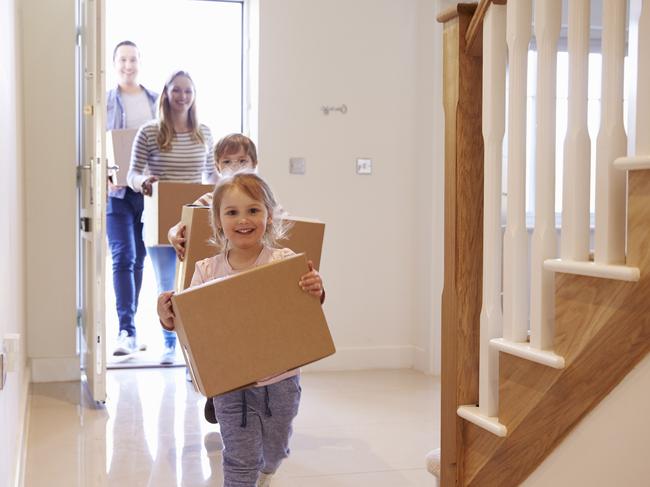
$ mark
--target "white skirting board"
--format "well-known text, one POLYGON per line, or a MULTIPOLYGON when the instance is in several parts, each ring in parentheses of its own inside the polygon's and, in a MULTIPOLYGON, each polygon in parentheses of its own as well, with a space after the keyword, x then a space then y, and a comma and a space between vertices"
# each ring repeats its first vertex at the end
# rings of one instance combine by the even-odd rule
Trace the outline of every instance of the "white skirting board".
POLYGON ((337 348, 336 354, 308 365, 303 368, 304 371, 337 371, 354 370, 377 369, 404 369, 415 368, 417 349, 415 346, 378 346, 374 347, 345 347, 337 348))
POLYGON ((31 371, 28 364, 23 371, 23 380, 21 385, 20 398, 20 412, 18 434, 16 441, 16 452, 15 463, 12 476, 11 487, 24 487, 25 470, 27 454, 27 444, 29 429, 30 405, 30 385, 31 371))
POLYGON ((55 382, 76 381, 80 380, 81 375, 80 368, 80 361, 78 356, 62 357, 31 358, 31 379, 33 383, 50 382, 55 382))

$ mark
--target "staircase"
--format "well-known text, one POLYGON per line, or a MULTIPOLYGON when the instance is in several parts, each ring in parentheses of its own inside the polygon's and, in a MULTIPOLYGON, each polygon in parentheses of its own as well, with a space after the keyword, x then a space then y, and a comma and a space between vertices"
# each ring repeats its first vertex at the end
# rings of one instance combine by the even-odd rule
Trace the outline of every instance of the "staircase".
MULTIPOLYGON (((594 249, 590 249, 590 141, 587 126, 587 69, 590 39, 589 0, 570 0, 568 16, 569 88, 567 133, 564 142, 563 200, 560 251, 555 223, 555 126, 557 45, 561 29, 562 0, 531 1, 513 0, 507 4, 484 0, 479 4, 462 4, 438 17, 444 23, 445 193, 445 284, 443 293, 442 422, 440 469, 441 486, 508 486, 522 483, 585 415, 601 401, 650 351, 650 230, 650 95, 642 81, 650 75, 650 3, 630 0, 628 51, 637 71, 630 121, 630 151, 623 121, 623 60, 626 42, 626 2, 603 0, 601 121, 596 144, 596 199, 594 249), (525 210, 527 71, 529 43, 534 33, 537 56, 535 128, 535 226, 529 238, 525 210), (507 138, 507 188, 501 188, 504 134, 507 138), (505 230, 502 226, 502 194, 507 193, 505 230)), ((430 471, 437 471, 432 453, 430 471)))

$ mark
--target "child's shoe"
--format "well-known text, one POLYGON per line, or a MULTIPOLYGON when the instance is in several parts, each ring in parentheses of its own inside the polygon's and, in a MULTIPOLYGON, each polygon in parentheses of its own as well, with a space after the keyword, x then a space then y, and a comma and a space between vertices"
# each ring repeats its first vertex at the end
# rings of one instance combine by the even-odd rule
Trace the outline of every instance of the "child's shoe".
POLYGON ((212 424, 217 424, 218 422, 216 417, 216 413, 214 407, 213 399, 211 397, 207 397, 204 409, 204 416, 207 421, 212 424))
POLYGON ((273 474, 269 474, 261 472, 260 472, 258 480, 257 485, 256 487, 270 487, 273 474))

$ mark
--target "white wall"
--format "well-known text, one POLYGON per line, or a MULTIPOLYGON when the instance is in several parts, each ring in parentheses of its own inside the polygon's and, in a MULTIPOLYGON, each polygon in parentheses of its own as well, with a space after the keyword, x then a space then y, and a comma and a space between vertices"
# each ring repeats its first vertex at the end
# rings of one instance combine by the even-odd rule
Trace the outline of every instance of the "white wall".
POLYGON ((647 487, 650 483, 650 459, 648 441, 650 433, 650 355, 639 364, 624 379, 596 408, 592 410, 522 485, 526 487, 569 487, 580 486, 601 487, 621 486, 630 487, 647 487))
POLYGON ((435 16, 438 2, 431 0, 267 0, 260 2, 259 127, 260 172, 268 178, 283 205, 293 214, 319 218, 327 222, 322 268, 328 296, 325 310, 339 353, 318 364, 316 368, 416 367, 429 372, 437 371, 434 344, 439 333, 440 300, 442 274, 442 162, 440 64, 441 46, 435 16), (373 174, 365 177, 354 174, 355 158, 373 158, 373 174), (289 157, 306 157, 306 175, 289 175, 289 157), (347 105, 347 114, 322 114, 321 105, 347 105))
POLYGON ((75 102, 75 14, 73 1, 47 0, 22 0, 23 37, 24 143, 26 198, 27 306, 28 354, 31 359, 33 379, 39 381, 79 379, 79 360, 76 354, 76 308, 75 277, 76 267, 75 102))
POLYGON ((25 326, 25 287, 24 273, 25 265, 24 244, 23 173, 24 167, 21 143, 21 83, 19 52, 19 24, 16 0, 0 0, 0 108, 0 191, 0 226, 3 230, 3 236, 0 241, 0 308, 2 315, 0 322, 0 349, 7 334, 19 334, 22 338, 19 343, 19 350, 13 359, 14 363, 12 369, 7 375, 7 381, 0 393, 0 471, 0 485, 9 486, 13 484, 21 452, 24 418, 26 407, 29 370, 26 366, 24 346, 25 326))

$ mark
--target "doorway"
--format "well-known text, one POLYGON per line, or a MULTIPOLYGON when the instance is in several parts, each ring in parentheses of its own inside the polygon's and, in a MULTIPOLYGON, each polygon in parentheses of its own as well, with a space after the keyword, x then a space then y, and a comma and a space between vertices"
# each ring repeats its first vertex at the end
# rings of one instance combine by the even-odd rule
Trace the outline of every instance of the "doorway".
MULTIPOLYGON (((110 90, 118 84, 112 61, 114 48, 120 41, 129 40, 137 45, 140 53, 139 84, 159 94, 167 78, 174 71, 181 69, 190 72, 196 86, 196 103, 199 120, 210 128, 215 142, 226 134, 244 131, 244 76, 245 0, 108 0, 105 9, 105 29, 106 89, 110 90)), ((156 312, 157 287, 153 267, 149 258, 145 259, 142 286, 135 320, 138 343, 146 345, 146 349, 126 356, 113 356, 119 330, 112 277, 111 253, 107 251, 105 280, 107 368, 159 366, 159 360, 163 350, 163 336, 156 312)), ((177 350, 175 365, 184 365, 182 354, 177 350)))

